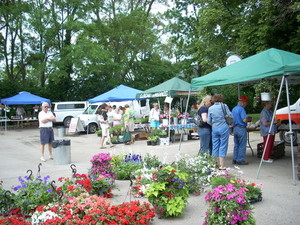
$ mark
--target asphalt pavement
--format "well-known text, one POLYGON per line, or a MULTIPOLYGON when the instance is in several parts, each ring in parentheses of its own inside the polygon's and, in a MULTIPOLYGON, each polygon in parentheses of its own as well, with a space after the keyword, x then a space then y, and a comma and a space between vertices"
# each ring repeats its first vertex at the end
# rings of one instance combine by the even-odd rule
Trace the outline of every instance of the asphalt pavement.
MULTIPOLYGON (((250 132, 250 141, 255 153, 254 158, 248 148, 246 159, 250 164, 240 167, 243 172, 243 178, 252 182, 263 184, 263 201, 254 204, 254 215, 258 225, 300 225, 300 191, 299 180, 293 185, 292 173, 291 154, 290 147, 286 147, 286 153, 284 157, 276 160, 271 164, 263 163, 258 180, 256 178, 260 159, 256 157, 256 147, 262 140, 258 133, 250 132)), ((18 177, 26 175, 26 171, 31 168, 36 175, 38 168, 40 162, 39 137, 39 128, 31 128, 15 129, 11 128, 6 132, 0 129, 0 180, 3 180, 3 184, 4 188, 9 189, 14 185, 18 184, 18 177)), ((58 132, 54 127, 56 139, 67 139, 71 140, 71 163, 75 164, 78 173, 87 173, 92 156, 101 152, 109 152, 114 154, 125 153, 131 153, 144 155, 147 153, 156 154, 162 162, 170 163, 176 160, 176 156, 179 152, 179 142, 172 143, 168 146, 147 146, 145 141, 137 141, 131 145, 118 144, 113 148, 99 149, 100 143, 100 138, 95 134, 75 134, 62 137, 58 137, 58 132)), ((177 218, 165 219, 159 219, 156 217, 152 223, 156 225, 164 225, 166 224, 179 225, 185 224, 194 225, 202 224, 206 210, 208 207, 204 200, 205 192, 198 196, 192 196, 188 199, 188 203, 183 216, 177 218)), ((51 179, 55 180, 59 177, 64 176, 71 176, 70 164, 64 165, 55 165, 53 160, 49 159, 47 148, 46 149, 46 162, 42 162, 41 171, 42 176, 50 175, 51 179)), ((121 203, 125 201, 133 200, 134 198, 128 194, 129 186, 129 181, 117 181, 113 192, 115 196, 112 200, 113 204, 121 203)), ((180 152, 182 154, 196 155, 199 148, 199 140, 190 140, 185 142, 182 142, 180 152)), ((232 167, 233 138, 231 135, 230 139, 228 153, 225 163, 226 166, 232 167)), ((139 199, 143 202, 147 199, 139 199)), ((297 146, 294 151, 297 152, 297 146)))

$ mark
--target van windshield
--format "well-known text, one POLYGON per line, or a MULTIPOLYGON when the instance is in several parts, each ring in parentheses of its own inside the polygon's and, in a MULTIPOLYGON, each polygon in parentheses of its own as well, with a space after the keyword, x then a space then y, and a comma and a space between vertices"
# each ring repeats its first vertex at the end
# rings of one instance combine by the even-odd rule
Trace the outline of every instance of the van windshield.
POLYGON ((86 110, 82 113, 85 114, 95 114, 97 111, 98 105, 89 105, 88 109, 87 107, 86 110))

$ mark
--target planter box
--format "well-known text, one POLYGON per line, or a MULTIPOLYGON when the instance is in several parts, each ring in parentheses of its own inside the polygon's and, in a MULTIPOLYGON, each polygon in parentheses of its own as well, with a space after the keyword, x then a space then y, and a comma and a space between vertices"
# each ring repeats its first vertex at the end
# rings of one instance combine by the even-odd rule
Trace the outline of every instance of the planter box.
POLYGON ((135 139, 136 141, 141 140, 147 140, 147 139, 150 135, 150 133, 139 133, 135 135, 135 139))

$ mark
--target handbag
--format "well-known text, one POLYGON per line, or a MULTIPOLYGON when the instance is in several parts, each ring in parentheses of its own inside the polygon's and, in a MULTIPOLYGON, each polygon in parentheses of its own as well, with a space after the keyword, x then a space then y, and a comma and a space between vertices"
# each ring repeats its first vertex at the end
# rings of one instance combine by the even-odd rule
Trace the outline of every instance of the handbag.
POLYGON ((128 126, 127 125, 124 133, 123 136, 123 142, 126 143, 131 142, 131 134, 130 134, 128 126))
POLYGON ((197 113, 196 112, 194 116, 193 120, 194 118, 194 122, 198 127, 202 127, 204 124, 204 120, 203 122, 202 116, 201 116, 197 113))
POLYGON ((233 124, 233 118, 229 116, 226 112, 224 104, 221 103, 222 110, 225 118, 226 123, 230 126, 233 124))

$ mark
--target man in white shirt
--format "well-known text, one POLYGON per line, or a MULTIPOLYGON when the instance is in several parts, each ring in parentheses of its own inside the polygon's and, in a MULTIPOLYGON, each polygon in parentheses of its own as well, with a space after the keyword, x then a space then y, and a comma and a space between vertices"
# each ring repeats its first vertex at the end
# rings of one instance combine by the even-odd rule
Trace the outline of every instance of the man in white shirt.
POLYGON ((49 155, 50 159, 53 159, 52 152, 52 143, 54 140, 54 134, 52 126, 53 126, 53 121, 57 120, 51 111, 48 111, 49 105, 47 102, 43 102, 42 105, 42 111, 40 111, 38 115, 39 121, 40 134, 41 150, 41 161, 45 162, 44 151, 45 145, 48 144, 49 155))

